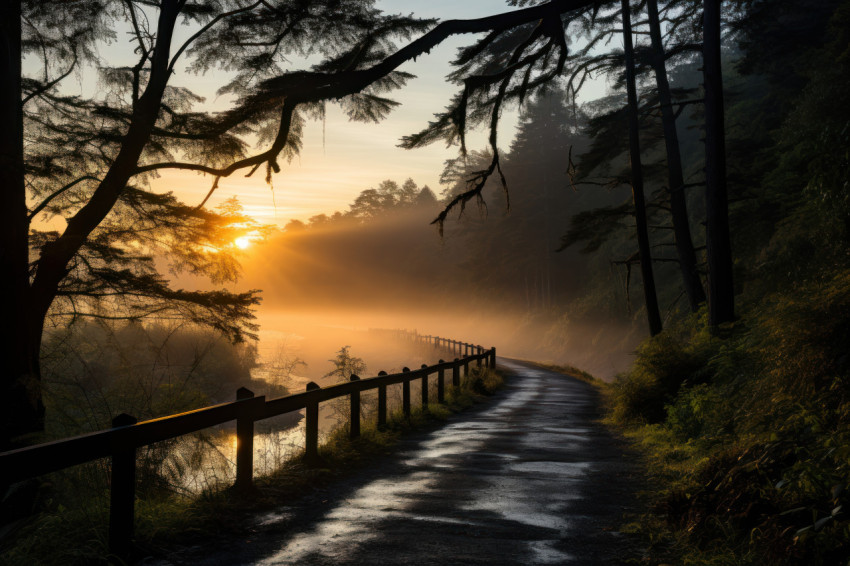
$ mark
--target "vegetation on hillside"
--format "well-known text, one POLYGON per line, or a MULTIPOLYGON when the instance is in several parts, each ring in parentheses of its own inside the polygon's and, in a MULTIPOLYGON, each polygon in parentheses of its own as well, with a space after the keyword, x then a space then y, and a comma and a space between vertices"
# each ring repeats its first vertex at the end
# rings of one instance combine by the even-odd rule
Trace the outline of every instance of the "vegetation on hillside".
POLYGON ((848 89, 848 38, 850 3, 845 1, 800 3, 791 8, 768 2, 741 23, 737 74, 730 74, 730 172, 740 201, 731 209, 738 281, 738 320, 710 331, 703 312, 679 318, 661 334, 640 346, 634 367, 610 386, 611 421, 625 428, 643 449, 657 489, 648 496, 654 509, 633 526, 651 541, 650 563, 671 561, 684 564, 844 564, 850 554, 850 365, 846 349, 850 336, 850 210, 847 206, 849 117, 843 99, 848 89), (784 49, 767 48, 781 37, 784 49))
MULTIPOLYGON (((403 141, 410 148, 443 139, 462 143, 462 157, 446 164, 444 194, 389 180, 363 191, 346 211, 290 224, 257 252, 262 287, 277 289, 277 306, 454 308, 462 299, 467 317, 504 309, 514 317, 508 342, 532 355, 558 350, 586 369, 594 369, 578 353, 591 352, 594 359, 639 342, 647 307, 632 303, 634 266, 653 260, 664 331, 640 344, 632 368, 610 385, 611 419, 643 446, 657 489, 649 495, 654 510, 634 525, 650 540, 648 560, 701 564, 836 564, 850 556, 850 398, 850 254, 850 106, 850 2, 844 0, 663 1, 666 56, 645 40, 635 44, 639 110, 651 253, 636 253, 634 205, 623 90, 633 54, 604 47, 630 9, 638 27, 657 2, 556 4, 517 0, 513 4, 542 4, 514 20, 496 18, 475 29, 491 32, 460 52, 453 77, 464 89, 427 129, 403 141), (712 223, 701 187, 708 183, 702 134, 724 122, 705 118, 704 60, 694 54, 705 6, 725 6, 726 147, 737 319, 721 325, 683 279, 673 200, 691 227, 712 223), (520 102, 521 118, 515 142, 505 151, 496 142, 499 111, 509 102, 520 102), (668 77, 681 160, 681 187, 670 172, 670 120, 656 71, 668 77), (608 97, 580 106, 576 91, 589 73, 607 73, 613 87, 608 97), (465 151, 466 126, 488 123, 491 134, 487 151, 465 151), (590 41, 579 49, 567 45, 570 28, 590 41), (436 218, 442 240, 427 226, 436 218)), ((252 334, 253 293, 174 291, 160 274, 153 254, 169 254, 173 267, 229 281, 237 271, 230 253, 235 236, 255 227, 231 203, 216 214, 131 185, 158 170, 176 167, 226 176, 241 168, 278 170, 277 157, 296 154, 303 116, 322 116, 324 100, 339 99, 354 119, 379 120, 394 104, 378 94, 401 86, 409 76, 392 66, 427 50, 421 43, 397 56, 392 43, 429 28, 431 21, 379 16, 366 1, 344 3, 363 16, 351 22, 336 18, 337 2, 320 3, 317 13, 302 13, 296 1, 264 28, 265 2, 223 13, 209 1, 180 14, 182 3, 163 2, 161 35, 135 34, 142 60, 133 69, 103 67, 114 89, 86 103, 60 94, 52 80, 21 79, 20 69, 0 69, 16 102, 6 141, 17 148, 9 175, 8 235, 6 317, 21 332, 4 346, 13 367, 5 378, 0 443, 43 426, 56 436, 108 425, 115 399, 141 419, 191 408, 231 396, 232 379, 249 375, 255 352, 206 332, 151 326, 81 324, 79 318, 135 320, 168 312, 215 327, 235 340, 252 334), (189 91, 168 87, 169 64, 170 30, 180 18, 218 26, 195 46, 193 66, 243 69, 228 88, 243 95, 234 111, 218 117, 193 112, 189 91), (301 50, 329 32, 343 43, 317 43, 326 59, 311 70, 286 73, 268 60, 301 50), (270 150, 251 156, 236 133, 269 133, 258 124, 273 116, 279 122, 270 150), (262 53, 227 51, 247 27, 262 53), (29 230, 30 220, 69 219, 64 232, 29 230), (292 20, 302 26, 292 39, 269 40, 292 20), (46 320, 75 327, 41 334, 46 320), (24 169, 24 124, 37 143, 28 149, 24 169), (190 234, 204 252, 183 245, 190 234), (173 163, 171 152, 194 160, 173 163), (86 147, 60 155, 54 148, 86 147)), ((94 48, 116 21, 127 23, 150 7, 142 1, 112 12, 89 0, 77 4, 100 18, 70 18, 58 37, 40 43, 11 36, 14 26, 0 25, 19 58, 36 47, 63 67, 44 67, 60 82, 82 60, 100 63, 94 48)), ((95 463, 56 481, 100 489, 100 498, 69 512, 47 484, 16 485, 7 496, 50 510, 47 521, 78 523, 79 513, 102 523, 107 468, 95 463)), ((141 506, 158 506, 170 477, 158 466, 163 452, 151 452, 140 474, 141 506)), ((4 7, 5 22, 32 15, 31 34, 56 22, 37 2, 4 7)), ((695 229, 692 245, 698 278, 710 277, 706 234, 695 229)), ((336 358, 344 378, 355 360, 344 347, 336 358)), ((74 548, 85 554, 99 545, 78 532, 74 548)))

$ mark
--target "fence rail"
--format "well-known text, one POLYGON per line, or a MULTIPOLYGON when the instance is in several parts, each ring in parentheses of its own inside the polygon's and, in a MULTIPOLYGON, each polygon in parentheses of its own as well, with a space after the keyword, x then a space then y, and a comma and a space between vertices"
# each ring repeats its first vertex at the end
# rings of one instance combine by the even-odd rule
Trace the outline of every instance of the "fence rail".
POLYGON ((313 382, 308 383, 305 392, 268 400, 244 388, 236 391, 237 400, 186 412, 139 422, 132 415, 120 414, 113 419, 113 428, 79 436, 0 453, 0 485, 7 485, 103 458, 111 458, 109 545, 110 552, 118 556, 126 556, 130 550, 133 531, 135 495, 135 462, 137 448, 195 432, 236 420, 237 437, 235 490, 244 495, 253 492, 253 448, 254 422, 305 408, 305 461, 309 464, 318 464, 318 403, 346 396, 350 397, 351 437, 360 436, 360 392, 378 389, 377 425, 382 427, 387 421, 387 386, 402 384, 403 390, 402 412, 409 417, 411 412, 410 382, 422 379, 421 404, 426 407, 429 402, 428 378, 437 373, 437 402, 443 402, 446 388, 445 375, 447 370, 451 371, 452 386, 460 387, 460 370, 467 376, 470 363, 495 369, 496 350, 436 336, 422 335, 415 332, 393 331, 400 337, 446 350, 452 355, 463 356, 414 370, 404 369, 401 373, 389 374, 382 372, 377 376, 362 379, 352 374, 349 382, 323 387, 313 382))

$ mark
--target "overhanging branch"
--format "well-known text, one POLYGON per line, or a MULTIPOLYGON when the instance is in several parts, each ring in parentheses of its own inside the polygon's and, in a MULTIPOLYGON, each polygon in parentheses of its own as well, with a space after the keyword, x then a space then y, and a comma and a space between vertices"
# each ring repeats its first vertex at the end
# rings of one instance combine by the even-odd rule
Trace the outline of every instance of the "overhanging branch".
POLYGON ((428 32, 370 68, 331 73, 313 71, 295 71, 267 80, 260 85, 260 91, 229 112, 221 123, 219 132, 225 131, 250 117, 249 107, 278 98, 284 100, 281 123, 276 139, 269 149, 259 154, 236 161, 225 167, 214 167, 196 163, 182 162, 164 162, 137 167, 134 174, 165 169, 190 170, 222 177, 226 177, 243 168, 257 167, 266 162, 276 173, 279 169, 276 159, 288 138, 292 112, 298 104, 331 100, 358 93, 370 85, 390 74, 403 64, 428 52, 452 35, 503 31, 521 25, 597 4, 596 0, 554 0, 545 4, 477 19, 443 21, 428 32))

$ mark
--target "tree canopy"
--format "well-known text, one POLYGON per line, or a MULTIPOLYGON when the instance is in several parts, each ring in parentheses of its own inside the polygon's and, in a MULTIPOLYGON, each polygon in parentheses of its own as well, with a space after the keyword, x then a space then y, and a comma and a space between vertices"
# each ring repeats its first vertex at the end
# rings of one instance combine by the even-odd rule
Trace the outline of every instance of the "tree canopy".
MULTIPOLYGON (((339 103, 352 120, 378 121, 396 104, 385 95, 411 78, 397 67, 426 52, 452 34, 485 33, 492 39, 587 6, 588 0, 558 0, 476 20, 435 21, 380 12, 372 0, 144 1, 77 0, 66 2, 5 2, 0 11, 2 122, 8 125, 0 135, 3 230, 4 318, 20 332, 3 350, 10 363, 3 380, 3 439, 40 427, 43 412, 39 390, 39 351, 45 322, 60 317, 179 315, 211 323, 237 340, 251 334, 250 309, 257 301, 256 293, 188 292, 172 289, 153 258, 166 256, 170 269, 206 274, 219 283, 233 278, 237 270, 226 244, 233 231, 253 229, 232 210, 216 212, 180 203, 172 194, 152 193, 149 183, 161 170, 186 170, 211 175, 211 194, 221 177, 265 168, 266 179, 298 151, 304 118, 322 115, 326 102, 339 103), (230 110, 207 112, 200 97, 174 78, 185 70, 190 73, 225 72, 219 92, 235 98, 230 110), (83 78, 81 90, 68 87, 74 77, 83 78), (132 54, 121 47, 129 37, 132 54)), ((543 28, 560 44, 562 35, 547 24, 543 28)))

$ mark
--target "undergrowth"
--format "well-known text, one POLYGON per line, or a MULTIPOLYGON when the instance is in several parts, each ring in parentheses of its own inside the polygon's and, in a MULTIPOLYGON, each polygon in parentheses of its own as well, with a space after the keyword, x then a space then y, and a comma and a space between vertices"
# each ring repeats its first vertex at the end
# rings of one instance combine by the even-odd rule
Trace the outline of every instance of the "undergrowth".
MULTIPOLYGON (((134 559, 165 554, 170 547, 184 546, 222 536, 236 536, 251 524, 250 517, 257 512, 296 502, 298 498, 316 488, 344 479, 352 471, 390 453, 400 436, 411 431, 437 426, 452 414, 478 403, 501 387, 503 381, 499 372, 471 367, 469 375, 463 378, 459 389, 447 385, 445 403, 437 404, 435 395, 426 408, 414 406, 408 418, 400 410, 389 413, 387 425, 379 430, 373 419, 361 421, 361 436, 353 441, 349 437, 348 422, 329 433, 319 448, 321 466, 307 466, 303 461, 303 451, 294 455, 272 474, 255 478, 255 491, 251 497, 238 496, 232 489, 218 491, 208 490, 195 497, 180 496, 164 490, 139 490, 136 503, 135 536, 136 551, 134 559)), ((0 565, 36 564, 46 566, 121 563, 107 551, 109 494, 107 463, 100 461, 51 475, 48 480, 23 484, 22 489, 40 489, 44 511, 37 515, 14 523, 14 532, 9 529, 0 534, 0 565)))
POLYGON ((621 428, 641 448, 654 486, 646 496, 650 512, 634 520, 627 529, 643 534, 647 543, 647 564, 721 565, 847 565, 850 552, 850 367, 846 346, 850 341, 850 270, 843 270, 829 280, 812 282, 755 301, 738 322, 710 333, 703 316, 694 316, 642 345, 634 368, 607 387, 611 408, 608 420, 621 428))

